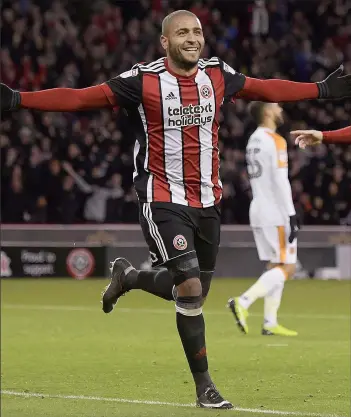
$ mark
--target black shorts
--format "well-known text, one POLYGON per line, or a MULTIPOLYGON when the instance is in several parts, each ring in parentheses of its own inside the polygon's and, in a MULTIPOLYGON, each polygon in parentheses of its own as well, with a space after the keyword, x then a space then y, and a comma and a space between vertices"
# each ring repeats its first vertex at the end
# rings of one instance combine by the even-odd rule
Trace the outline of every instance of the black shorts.
POLYGON ((218 206, 214 206, 207 208, 194 208, 173 203, 151 202, 153 203, 140 203, 140 223, 144 236, 149 248, 152 263, 154 267, 162 265, 167 266, 168 261, 181 256, 187 253, 196 252, 201 271, 214 271, 220 240, 220 210, 218 206))

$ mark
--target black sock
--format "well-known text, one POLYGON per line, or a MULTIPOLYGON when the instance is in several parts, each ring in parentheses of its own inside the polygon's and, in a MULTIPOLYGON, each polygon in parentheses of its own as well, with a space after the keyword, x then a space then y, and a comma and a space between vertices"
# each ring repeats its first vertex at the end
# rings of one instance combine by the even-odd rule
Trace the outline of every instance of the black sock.
MULTIPOLYGON (((177 312, 176 315, 177 327, 189 365, 191 371, 195 382, 197 395, 200 396, 212 382, 212 381, 208 372, 208 366, 205 339, 205 325, 203 315, 189 316, 184 315, 177 312)), ((178 297, 178 301, 181 298, 189 298, 187 297, 178 297)))
POLYGON ((162 269, 132 271, 128 274, 125 280, 125 286, 129 289, 140 289, 147 292, 157 296, 166 300, 173 300, 172 290, 173 286, 173 280, 167 269, 164 268, 162 269))

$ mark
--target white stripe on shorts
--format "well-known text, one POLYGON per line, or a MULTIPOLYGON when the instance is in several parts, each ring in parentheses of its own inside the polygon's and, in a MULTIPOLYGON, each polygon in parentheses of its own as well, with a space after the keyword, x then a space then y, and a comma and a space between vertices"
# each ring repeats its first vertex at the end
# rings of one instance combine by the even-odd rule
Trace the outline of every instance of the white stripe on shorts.
POLYGON ((150 203, 143 203, 143 214, 148 223, 149 227, 150 234, 153 239, 154 240, 161 255, 163 262, 166 262, 168 259, 168 254, 165 246, 157 226, 153 220, 152 217, 152 213, 150 205, 150 203))

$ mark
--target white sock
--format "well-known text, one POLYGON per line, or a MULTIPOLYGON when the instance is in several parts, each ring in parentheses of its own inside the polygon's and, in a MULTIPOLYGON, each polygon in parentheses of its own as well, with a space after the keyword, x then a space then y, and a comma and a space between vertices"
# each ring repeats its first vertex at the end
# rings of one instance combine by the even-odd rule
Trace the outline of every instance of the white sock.
POLYGON ((277 284, 270 293, 267 294, 264 299, 264 325, 268 327, 273 327, 278 324, 277 319, 277 313, 280 306, 283 291, 285 282, 277 284))
POLYGON ((280 267, 276 267, 263 273, 255 283, 243 294, 239 298, 239 302, 241 306, 247 309, 254 302, 259 298, 265 297, 268 293, 272 291, 277 284, 281 284, 285 282, 285 276, 283 271, 280 267))

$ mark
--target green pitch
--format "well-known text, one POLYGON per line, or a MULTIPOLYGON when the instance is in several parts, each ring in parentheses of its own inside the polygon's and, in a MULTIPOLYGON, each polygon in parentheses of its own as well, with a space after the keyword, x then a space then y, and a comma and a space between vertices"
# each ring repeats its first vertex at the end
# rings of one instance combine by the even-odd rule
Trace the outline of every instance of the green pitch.
POLYGON ((173 304, 136 291, 123 297, 113 313, 105 316, 100 309, 100 294, 106 280, 2 280, 1 310, 2 348, 1 362, 2 384, 1 417, 152 417, 251 416, 295 415, 302 416, 350 416, 350 282, 296 281, 287 283, 280 312, 280 323, 299 332, 298 338, 264 337, 260 335, 262 303, 254 305, 249 320, 250 334, 246 336, 239 332, 230 313, 225 307, 228 297, 237 295, 250 284, 253 280, 215 280, 205 308, 209 361, 212 375, 221 393, 239 408, 234 411, 217 411, 201 410, 190 407, 194 400, 194 389, 176 330, 173 304), (157 401, 170 404, 162 405, 150 403, 157 401))

